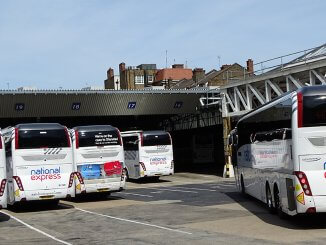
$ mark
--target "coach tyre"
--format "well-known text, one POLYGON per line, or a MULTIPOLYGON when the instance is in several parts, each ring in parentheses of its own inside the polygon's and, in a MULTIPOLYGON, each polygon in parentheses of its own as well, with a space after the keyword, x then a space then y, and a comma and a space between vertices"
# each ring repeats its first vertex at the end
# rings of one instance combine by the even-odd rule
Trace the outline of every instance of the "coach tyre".
POLYGON ((128 181, 129 179, 129 174, 127 168, 124 168, 125 174, 125 181, 128 181))
POLYGON ((287 214, 286 214, 282 211, 281 202, 280 193, 278 189, 277 185, 275 185, 274 190, 275 207, 278 215, 280 219, 285 219, 287 218, 287 214))
POLYGON ((247 194, 245 192, 245 188, 244 184, 243 175, 241 175, 241 183, 240 181, 241 187, 241 194, 243 195, 247 194))
POLYGON ((269 212, 271 213, 275 213, 275 209, 273 205, 272 195, 268 183, 266 185, 266 201, 268 209, 269 212))

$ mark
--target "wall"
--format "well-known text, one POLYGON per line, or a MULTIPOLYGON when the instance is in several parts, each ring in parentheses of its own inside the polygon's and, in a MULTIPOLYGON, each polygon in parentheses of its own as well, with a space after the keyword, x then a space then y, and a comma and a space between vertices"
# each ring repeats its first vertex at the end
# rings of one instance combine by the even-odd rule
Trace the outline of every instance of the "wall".
POLYGON ((237 64, 235 64, 225 70, 225 72, 222 72, 218 74, 218 75, 214 77, 208 82, 208 86, 222 86, 227 84, 228 83, 232 83, 233 80, 237 80, 238 79, 243 78, 244 74, 245 71, 243 67, 237 64))

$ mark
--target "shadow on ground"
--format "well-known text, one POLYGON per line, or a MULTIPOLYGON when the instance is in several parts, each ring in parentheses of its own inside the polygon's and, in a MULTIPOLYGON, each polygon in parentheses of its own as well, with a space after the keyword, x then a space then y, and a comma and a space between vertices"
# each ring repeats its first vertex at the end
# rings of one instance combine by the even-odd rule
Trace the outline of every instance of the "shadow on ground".
POLYGON ((22 202, 16 203, 13 205, 8 206, 8 210, 9 210, 16 213, 31 212, 37 212, 47 211, 58 210, 75 208, 71 205, 65 204, 58 202, 60 203, 58 203, 54 201, 47 201, 44 200, 40 201, 36 201, 22 202))
POLYGON ((245 209, 251 213, 256 216, 264 222, 269 224, 295 230, 324 229, 326 228, 326 213, 312 214, 302 214, 294 216, 288 216, 284 219, 279 218, 276 214, 272 214, 268 212, 266 204, 248 195, 243 195, 239 192, 225 192, 225 194, 231 198, 245 209))
POLYGON ((193 173, 198 174, 202 174, 218 176, 222 176, 223 174, 223 170, 224 164, 206 163, 199 163, 197 164, 187 164, 189 165, 184 164, 180 166, 177 166, 176 164, 175 171, 176 173, 185 172, 193 173))
POLYGON ((3 222, 9 221, 10 220, 10 216, 7 215, 1 212, 0 213, 0 223, 3 222))
POLYGON ((75 203, 81 203, 92 202, 103 201, 118 200, 123 199, 125 198, 115 196, 111 196, 110 193, 88 193, 86 194, 78 195, 77 197, 68 199, 67 201, 75 203))
POLYGON ((167 182, 168 183, 173 181, 167 180, 163 180, 159 178, 155 178, 145 177, 146 178, 134 179, 129 179, 128 182, 140 184, 157 183, 165 183, 167 182))

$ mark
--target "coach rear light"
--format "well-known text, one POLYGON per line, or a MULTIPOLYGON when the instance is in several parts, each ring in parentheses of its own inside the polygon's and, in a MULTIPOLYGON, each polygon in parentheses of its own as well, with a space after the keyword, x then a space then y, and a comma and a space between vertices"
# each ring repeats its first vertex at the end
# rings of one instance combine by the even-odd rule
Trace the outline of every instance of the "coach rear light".
POLYGON ((174 161, 172 159, 171 164, 170 170, 171 169, 175 168, 174 167, 174 161))
POLYGON ((297 120, 298 128, 304 127, 303 126, 303 96, 302 92, 299 92, 297 95, 297 114, 298 122, 297 120))
POLYGON ((78 130, 75 130, 75 135, 76 149, 80 148, 79 147, 79 134, 78 130))
POLYGON ((121 179, 122 181, 125 177, 126 175, 126 171, 123 167, 121 175, 121 179))
POLYGON ((316 208, 315 207, 311 207, 307 209, 306 212, 307 213, 316 213, 316 208))
POLYGON ((71 145, 69 133, 67 128, 65 126, 65 130, 64 128, 66 137, 68 143, 68 147, 71 147, 71 145))
POLYGON ((141 146, 144 146, 144 136, 142 131, 140 134, 140 138, 141 146))
POLYGON ((3 196, 3 194, 5 190, 6 183, 6 179, 3 179, 1 183, 0 190, 0 196, 3 196))
POLYGON ((71 173, 70 176, 68 188, 72 187, 74 175, 74 173, 71 173))
POLYGON ((146 168, 144 163, 142 162, 138 163, 140 164, 144 171, 146 171, 146 168))
POLYGON ((80 184, 84 184, 84 181, 82 176, 80 172, 75 172, 76 175, 80 183, 80 184))
POLYGON ((304 192, 307 196, 312 196, 312 194, 310 186, 307 178, 304 172, 300 171, 295 171, 294 173, 297 177, 298 178, 302 188, 304 192))
POLYGON ((18 137, 19 137, 18 134, 19 136, 18 132, 18 128, 15 128, 15 149, 19 149, 19 144, 18 137))
POLYGON ((13 176, 13 178, 16 182, 20 191, 24 191, 23 185, 19 176, 13 176))

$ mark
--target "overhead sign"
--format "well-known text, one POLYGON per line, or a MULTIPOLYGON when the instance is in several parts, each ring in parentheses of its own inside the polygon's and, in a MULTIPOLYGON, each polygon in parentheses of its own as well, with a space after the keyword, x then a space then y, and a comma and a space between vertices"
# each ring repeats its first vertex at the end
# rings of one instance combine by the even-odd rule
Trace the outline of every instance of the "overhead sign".
POLYGON ((181 101, 176 101, 174 105, 174 108, 177 109, 181 108, 183 104, 183 102, 181 101))
POLYGON ((72 104, 72 110, 80 110, 81 104, 80 102, 76 102, 72 104))
POLYGON ((128 109, 135 109, 136 107, 136 102, 129 102, 128 105, 128 109))
POLYGON ((24 103, 16 103, 15 106, 15 110, 18 111, 24 111, 25 105, 24 103))

